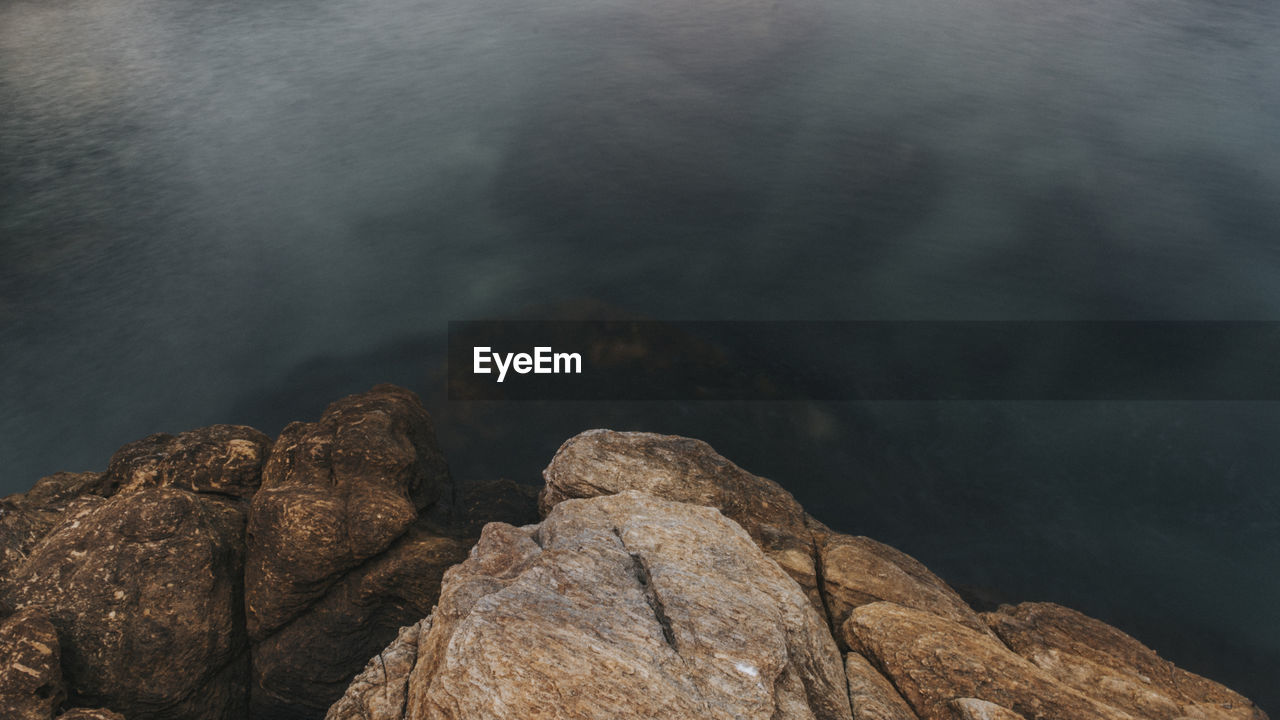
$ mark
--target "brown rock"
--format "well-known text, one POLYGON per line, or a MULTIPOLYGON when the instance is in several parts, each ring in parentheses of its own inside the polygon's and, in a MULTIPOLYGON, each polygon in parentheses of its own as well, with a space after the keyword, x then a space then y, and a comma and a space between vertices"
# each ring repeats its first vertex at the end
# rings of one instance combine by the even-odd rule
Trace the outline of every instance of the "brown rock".
POLYGON ((59 513, 55 512, 47 513, 32 511, 16 501, 11 497, 0 500, 0 593, 11 576, 26 559, 32 548, 56 525, 59 513))
POLYGON ((124 716, 104 708, 91 709, 85 708, 74 708, 58 716, 57 720, 125 720, 124 716))
POLYGON ((124 712, 133 720, 240 720, 245 714, 246 662, 240 587, 243 513, 234 502, 171 488, 151 488, 116 497, 77 511, 40 542, 6 587, 6 600, 15 608, 39 608, 49 616, 62 644, 62 664, 72 703, 89 706, 102 705, 124 712))
POLYGON ((12 495, 0 500, 0 594, 3 594, 3 586, 39 542, 60 523, 65 515, 100 502, 110 491, 102 473, 78 473, 62 472, 41 479, 25 494, 12 495))
POLYGON ((100 497, 108 497, 111 493, 111 485, 105 474, 97 472, 59 472, 41 479, 26 493, 20 498, 25 505, 51 509, 63 508, 72 501, 83 496, 90 495, 100 497))
POLYGON ((21 610, 0 623, 0 716, 6 720, 49 720, 65 698, 65 693, 60 664, 60 651, 56 631, 48 618, 40 610, 21 610))
POLYGON ((409 676, 418 658, 418 647, 420 640, 431 629, 431 618, 427 617, 415 624, 402 628, 394 642, 371 659, 361 674, 356 677, 340 700, 330 710, 327 717, 371 719, 384 718, 403 718, 406 709, 409 676))
POLYGON ((1025 720, 1022 716, 1008 709, 989 702, 972 698, 961 698, 953 701, 952 706, 956 713, 959 720, 1025 720))
POLYGON ((860 654, 851 652, 846 655, 846 673, 853 717, 859 720, 918 720, 907 703, 889 681, 860 654))
POLYGON ((439 595, 441 579, 448 568, 464 560, 473 542, 437 536, 421 528, 413 528, 385 551, 343 577, 324 597, 276 632, 253 645, 253 716, 281 720, 322 717, 328 707, 342 696, 352 678, 403 627, 429 615, 439 595))
POLYGON ((922 720, 954 720, 956 713, 951 701, 967 697, 1000 705, 1031 720, 1058 720, 1084 718, 1095 720, 1134 720, 1131 715, 1089 697, 1061 683, 1024 658, 1018 656, 994 638, 934 614, 882 601, 855 608, 842 627, 847 643, 867 657, 886 675, 922 720))
POLYGON ((616 495, 558 503, 540 526, 518 528, 498 523, 489 524, 467 562, 450 569, 432 623, 420 629, 416 664, 409 676, 407 712, 360 715, 358 698, 349 696, 332 709, 328 718, 495 720, 536 717, 623 720, 630 718, 757 718, 764 720, 851 718, 840 658, 824 623, 787 575, 765 557, 744 530, 714 509, 668 501, 629 490, 616 495))
POLYGON ((437 446, 431 420, 413 392, 383 384, 364 394, 349 396, 330 405, 317 423, 294 423, 285 428, 275 444, 263 473, 262 487, 253 499, 250 517, 246 578, 248 628, 254 640, 268 636, 325 594, 348 571, 389 547, 418 520, 420 512, 443 499, 442 508, 452 502, 447 467, 437 446))
POLYGON ((915 559, 893 548, 865 537, 858 537, 828 532, 817 532, 815 536, 819 553, 823 596, 834 627, 839 628, 855 607, 879 601, 886 601, 930 612, 984 633, 989 632, 982 620, 950 587, 915 559))
POLYGON ((815 566, 813 541, 805 513, 791 494, 771 480, 750 474, 723 457, 701 440, 649 433, 590 430, 565 441, 543 473, 546 484, 539 498, 540 511, 545 514, 558 503, 568 498, 587 498, 634 490, 670 500, 716 508, 744 528, 757 544, 799 584, 816 608, 822 609, 815 566))
POLYGON ((250 427, 230 425, 216 425, 176 435, 158 434, 125 445, 116 452, 109 463, 106 479, 118 494, 149 487, 174 487, 195 492, 213 493, 248 499, 256 492, 261 480, 261 472, 271 446, 270 437, 250 427))
POLYGON ((990 626, 1009 647, 1061 682, 1095 698, 1140 717, 1165 720, 1181 717, 1258 720, 1266 716, 1246 698, 1212 681, 1178 668, 1138 641, 1117 629, 1073 610, 1051 603, 1023 603, 1016 606, 1003 606, 997 611, 983 616, 990 626))

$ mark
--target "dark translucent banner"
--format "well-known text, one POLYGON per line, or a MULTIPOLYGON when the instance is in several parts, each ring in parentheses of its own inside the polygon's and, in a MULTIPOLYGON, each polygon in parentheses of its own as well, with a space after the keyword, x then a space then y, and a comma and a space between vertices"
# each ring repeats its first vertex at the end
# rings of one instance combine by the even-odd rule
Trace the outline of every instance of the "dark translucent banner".
POLYGON ((1280 322, 854 322, 462 321, 449 323, 449 400, 678 401, 940 401, 1280 401, 1280 322))

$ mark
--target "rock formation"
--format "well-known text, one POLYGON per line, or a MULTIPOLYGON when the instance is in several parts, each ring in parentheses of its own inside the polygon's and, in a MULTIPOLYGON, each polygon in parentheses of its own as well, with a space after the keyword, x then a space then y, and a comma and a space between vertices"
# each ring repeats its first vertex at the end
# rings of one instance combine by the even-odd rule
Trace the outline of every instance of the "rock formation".
POLYGON ((175 487, 194 492, 217 494, 244 499, 251 498, 258 488, 262 468, 271 446, 271 439, 255 429, 243 426, 218 425, 174 435, 157 434, 126 445, 116 452, 109 465, 105 480, 116 492, 125 493, 145 487, 175 487))
POLYGON ((543 513, 563 499, 598 496, 633 489, 678 501, 715 507, 743 527, 773 560, 789 573, 837 629, 855 606, 886 600, 940 614, 981 632, 988 632, 980 617, 948 586, 914 558, 873 540, 835 533, 807 514, 789 493, 770 480, 747 473, 699 440, 648 433, 592 430, 571 438, 560 448, 544 472, 545 487, 539 499, 543 513))
POLYGON ((1131 637, 1111 626, 1067 608, 1050 603, 1023 603, 1015 606, 1002 606, 998 611, 985 614, 985 620, 1007 646, 1062 683, 1139 717, 1167 720, 1184 717, 1203 718, 1260 718, 1249 710, 1251 703, 1242 696, 1204 678, 1180 669, 1131 637))
MULTIPOLYGON (((103 473, 62 473, 42 479, 27 493, 0 500, 0 618, 17 608, 4 633, 28 627, 40 616, 56 630, 51 671, 61 678, 33 700, 23 684, 0 687, 0 717, 35 715, 45 720, 64 705, 81 705, 65 716, 167 720, 320 718, 370 656, 433 608, 443 571, 464 559, 485 512, 510 519, 536 517, 533 498, 503 483, 490 483, 451 519, 452 484, 429 418, 414 394, 388 385, 335 402, 317 423, 293 423, 274 441, 252 428, 222 425, 171 435, 157 434, 121 447, 103 473)), ((1 646, 0 667, 34 667, 9 645, 1 646)))
POLYGON ((428 613, 440 590, 440 579, 447 569, 465 558, 471 542, 437 535, 414 528, 381 554, 342 577, 323 597, 278 631, 256 641, 253 646, 255 718, 313 718, 322 715, 329 704, 343 693, 355 672, 404 625, 428 613))
POLYGON ((872 539, 838 533, 809 516, 783 487, 741 469, 698 440, 660 435, 592 430, 567 440, 545 470, 542 493, 501 479, 455 488, 426 413, 413 393, 388 385, 334 402, 316 423, 292 423, 274 441, 250 427, 222 426, 146 438, 119 449, 103 473, 60 473, 41 480, 27 493, 0 499, 0 718, 19 720, 319 720, 488 720, 508 718, 739 718, 827 720, 1266 720, 1263 712, 1236 692, 1174 666, 1117 628, 1051 603, 1005 604, 980 614, 918 561, 872 539))
MULTIPOLYGON (((369 713, 368 692, 357 692, 329 714, 328 718, 460 718, 519 719, 541 716, 611 719, 640 718, 757 718, 833 720, 851 718, 840 657, 826 626, 795 583, 762 553, 742 528, 711 508, 663 500, 627 490, 621 494, 559 503, 540 525, 520 528, 502 524, 489 524, 468 561, 449 571, 439 604, 429 624, 417 631, 416 662, 394 685, 408 684, 404 708, 389 702, 378 715, 369 713)), ((387 671, 377 658, 357 688, 387 671)), ((388 654, 406 658, 404 635, 388 654)))
POLYGON ((865 537, 858 537, 829 532, 815 533, 822 576, 823 593, 833 626, 838 628, 856 607, 883 600, 927 611, 984 633, 989 631, 976 613, 944 582, 915 559, 893 548, 865 537))
POLYGON ((842 627, 846 642, 867 658, 892 682, 922 720, 948 720, 954 716, 953 701, 972 697, 993 703, 1029 718, 1094 718, 1101 720, 1129 720, 1133 717, 1060 683, 992 637, 934 614, 885 601, 855 608, 842 627))
POLYGON ((565 441, 543 473, 545 485, 538 502, 543 514, 563 499, 595 497, 633 489, 675 501, 714 507, 743 527, 771 559, 778 563, 802 588, 817 608, 821 608, 813 538, 807 514, 788 492, 772 481, 750 474, 718 454, 706 443, 694 439, 645 433, 592 430, 565 441))
POLYGON ((58 716, 56 720, 125 720, 124 716, 104 708, 89 709, 83 708, 74 708, 58 716))
POLYGON ((182 718, 226 720, 244 717, 243 689, 247 661, 241 595, 243 511, 225 500, 167 487, 140 489, 79 510, 43 539, 11 578, 5 600, 16 609, 37 608, 51 619, 62 646, 61 665, 73 704, 128 709, 131 718, 182 718))
POLYGON ((0 701, 0 716, 12 720, 48 720, 64 701, 66 692, 61 673, 60 652, 56 632, 48 617, 38 610, 22 610, 0 622, 0 701))
POLYGON ((431 420, 411 392, 389 390, 346 398, 331 405, 317 423, 293 423, 284 429, 263 472, 262 486, 252 500, 249 527, 250 547, 246 577, 249 630, 255 640, 277 630, 318 599, 347 572, 386 549, 418 520, 420 513, 451 493, 446 464, 436 445, 431 420))
POLYGON ((1023 720, 1022 716, 998 705, 982 700, 971 698, 958 698, 951 703, 951 707, 960 720, 1023 720))
POLYGON ((448 567, 462 560, 470 544, 442 535, 454 492, 447 466, 437 446, 431 421, 415 395, 398 387, 380 386, 371 392, 345 398, 330 405, 317 423, 291 423, 280 435, 263 470, 260 490, 252 498, 247 540, 246 605, 248 631, 254 647, 251 689, 254 716, 280 719, 317 717, 339 696, 366 659, 394 637, 399 626, 415 622, 429 611, 439 591, 439 579, 448 567))
POLYGON ((861 655, 851 652, 846 655, 846 672, 851 705, 853 716, 859 720, 917 720, 910 707, 890 682, 861 655))
MULTIPOLYGON (((544 524, 524 528, 490 525, 468 561, 447 573, 438 609, 372 660, 341 701, 331 709, 327 720, 475 719, 508 717, 603 718, 716 717, 721 710, 738 717, 824 717, 821 712, 869 720, 1171 720, 1175 718, 1261 720, 1267 716, 1237 693, 1179 669, 1116 629, 1055 605, 1030 603, 978 615, 954 590, 915 559, 871 539, 835 533, 805 513, 782 487, 742 470, 700 442, 679 437, 597 430, 567 440, 543 474, 547 484, 539 498, 544 524), (672 617, 670 607, 696 607, 719 617, 693 625, 695 638, 712 645, 711 657, 734 657, 757 647, 729 626, 743 620, 737 605, 724 597, 724 587, 738 588, 702 560, 709 547, 734 572, 747 552, 689 517, 688 505, 709 506, 741 526, 751 540, 793 580, 845 649, 844 678, 848 707, 788 702, 789 674, 761 675, 778 694, 759 707, 665 704, 682 702, 689 695, 629 662, 636 654, 633 634, 652 624, 618 582, 621 553, 643 546, 638 538, 661 534, 670 518, 695 537, 653 545, 670 551, 661 585, 649 570, 639 588, 657 588, 654 617, 672 617), (586 519, 602 512, 608 517, 639 518, 616 542, 606 534, 619 526, 586 519), (598 560, 619 540, 617 564, 598 560), (630 634, 616 624, 629 619, 630 634), (619 505, 595 506, 608 498, 619 505)), ((667 635, 668 644, 679 653, 689 644, 688 633, 667 635)), ((772 613, 755 609, 748 617, 769 617, 772 613)), ((702 667, 685 664, 694 678, 702 667)))
POLYGON ((104 475, 100 473, 78 473, 62 472, 42 479, 27 493, 0 499, 0 586, 21 566, 37 543, 59 523, 64 515, 101 501, 109 492, 104 475))

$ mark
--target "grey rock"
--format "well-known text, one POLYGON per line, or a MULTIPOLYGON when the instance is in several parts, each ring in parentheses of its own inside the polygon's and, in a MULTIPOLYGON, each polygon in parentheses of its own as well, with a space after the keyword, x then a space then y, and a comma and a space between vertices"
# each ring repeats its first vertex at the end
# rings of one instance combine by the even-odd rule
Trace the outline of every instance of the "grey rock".
POLYGON ((710 446, 700 440, 648 433, 590 430, 565 441, 543 473, 546 485, 539 498, 540 512, 546 513, 563 499, 586 498, 634 490, 670 500, 715 508, 743 527, 771 559, 778 563, 801 587, 817 609, 822 610, 810 520, 793 496, 773 481, 753 475, 716 453, 710 446))
POLYGON ((450 570, 430 626, 421 627, 405 712, 359 715, 366 684, 335 705, 327 718, 498 720, 531 718, 734 718, 830 720, 851 718, 842 662, 825 623, 792 580, 759 550, 750 535, 715 509, 664 500, 632 490, 613 495, 558 503, 540 525, 520 528, 498 523, 488 525, 468 560, 450 570))

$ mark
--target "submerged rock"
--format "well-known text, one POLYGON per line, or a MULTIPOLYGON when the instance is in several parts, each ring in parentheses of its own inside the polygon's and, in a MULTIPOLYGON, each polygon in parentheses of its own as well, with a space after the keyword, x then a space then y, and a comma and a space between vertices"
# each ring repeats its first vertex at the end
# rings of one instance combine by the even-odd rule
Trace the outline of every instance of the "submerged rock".
POLYGON ((489 522, 503 522, 517 526, 536 523, 539 519, 538 506, 538 491, 536 487, 520 484, 510 480, 501 479, 472 484, 459 488, 454 511, 453 534, 465 537, 478 537, 483 526, 489 522))
POLYGON ((60 472, 40 479, 26 494, 10 497, 27 506, 50 510, 64 509, 75 500, 89 496, 98 497, 106 497, 110 495, 110 480, 105 474, 96 472, 60 472))
POLYGON ((329 718, 485 718, 678 718, 851 719, 841 660, 827 627, 792 580, 761 552, 742 528, 711 508, 666 501, 632 490, 615 495, 559 503, 539 526, 519 528, 497 523, 487 526, 469 560, 449 571, 437 610, 420 633, 403 714, 360 715, 370 676, 330 711, 329 718))

